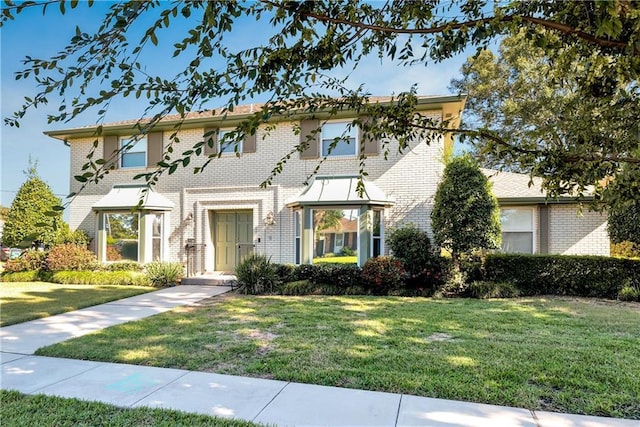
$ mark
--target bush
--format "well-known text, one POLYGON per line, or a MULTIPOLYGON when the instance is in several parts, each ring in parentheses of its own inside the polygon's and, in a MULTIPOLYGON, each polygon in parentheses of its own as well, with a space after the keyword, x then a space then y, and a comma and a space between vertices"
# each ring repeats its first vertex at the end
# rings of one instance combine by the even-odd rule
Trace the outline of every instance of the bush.
POLYGON ((315 294, 317 289, 316 285, 308 280, 300 280, 284 283, 281 287, 281 295, 293 295, 295 296, 300 295, 306 295, 315 294))
POLYGON ((400 289, 404 284, 406 273, 402 261, 398 258, 386 256, 371 258, 365 263, 362 273, 363 280, 370 285, 374 294, 386 294, 390 291, 400 289))
POLYGON ((491 254, 486 257, 485 264, 485 280, 496 282, 512 282, 523 296, 551 294, 615 299, 624 285, 628 283, 632 286, 638 286, 640 275, 640 260, 592 256, 532 255, 510 254, 491 254))
POLYGON ((640 289, 632 286, 626 285, 619 291, 618 296, 619 301, 640 301, 640 289))
POLYGON ((286 283, 281 286, 281 295, 292 295, 296 296, 303 295, 367 295, 368 293, 366 289, 362 286, 340 287, 328 284, 316 284, 308 280, 300 280, 286 283))
POLYGON ((279 283, 275 265, 271 263, 269 259, 265 256, 260 254, 253 254, 246 257, 236 268, 235 274, 237 278, 238 287, 238 291, 247 294, 260 294, 273 292, 279 283))
POLYGON ((0 278, 2 282, 26 282, 43 281, 47 281, 51 277, 47 277, 47 273, 43 272, 40 270, 28 270, 30 271, 8 272, 4 272, 0 278))
POLYGON ((460 270, 452 269, 444 282, 438 289, 435 295, 439 297, 464 297, 468 296, 469 290, 468 276, 467 276, 466 272, 460 270))
POLYGON ((470 283, 468 288, 470 296, 481 299, 494 298, 511 298, 519 296, 518 290, 512 283, 504 282, 474 281, 470 283))
POLYGON ((181 263, 175 262, 152 262, 145 265, 145 272, 151 283, 155 287, 165 287, 175 285, 184 275, 184 267, 181 263))
POLYGON ((629 241, 625 241, 620 243, 611 243, 610 248, 610 252, 611 256, 617 257, 634 258, 640 258, 640 245, 634 243, 629 241))
POLYGON ((55 246, 49 251, 47 258, 47 269, 54 272, 59 271, 82 271, 93 270, 97 265, 97 260, 95 255, 85 247, 74 244, 68 243, 55 246))
POLYGON ((98 270, 105 271, 135 271, 139 272, 143 270, 144 266, 136 261, 117 261, 117 262, 102 264, 98 270))
POLYGON ((293 264, 274 264, 275 268, 276 274, 280 283, 286 283, 291 282, 297 280, 297 274, 296 276, 297 266, 293 264))
POLYGON ((356 250, 353 249, 349 247, 346 246, 342 248, 340 253, 341 253, 342 256, 354 256, 357 254, 356 250))
POLYGON ((309 271, 309 277, 306 278, 316 285, 331 285, 340 288, 346 288, 356 286, 360 286, 362 283, 362 269, 356 265, 344 264, 315 264, 309 271))
POLYGON ((80 246, 87 247, 91 239, 87 233, 83 230, 79 229, 72 231, 70 231, 69 226, 60 227, 59 231, 56 237, 56 244, 68 244, 66 243, 74 244, 80 246))
POLYGON ((77 284, 100 285, 140 286, 150 286, 151 282, 145 274, 140 272, 124 271, 104 272, 106 271, 60 271, 52 274, 49 281, 62 284, 77 284))
POLYGON ((427 234, 412 224, 408 224, 392 230, 386 240, 394 256, 402 261, 408 273, 407 286, 414 289, 425 289, 429 292, 433 292, 436 288, 442 285, 443 277, 447 262, 434 249, 427 234))
POLYGON ((4 266, 4 271, 13 273, 39 270, 43 269, 46 264, 47 253, 46 252, 33 249, 34 250, 28 250, 24 252, 17 258, 7 261, 4 266))

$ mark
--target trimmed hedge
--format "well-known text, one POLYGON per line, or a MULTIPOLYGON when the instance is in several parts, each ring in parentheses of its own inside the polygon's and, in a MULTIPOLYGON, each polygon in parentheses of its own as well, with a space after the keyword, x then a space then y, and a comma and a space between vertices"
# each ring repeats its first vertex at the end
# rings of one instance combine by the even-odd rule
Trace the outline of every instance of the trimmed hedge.
POLYGON ((362 269, 356 265, 346 264, 304 264, 300 265, 282 264, 274 264, 276 273, 281 283, 285 283, 298 281, 307 280, 314 285, 330 285, 339 288, 361 287, 365 285, 362 275, 362 269))
POLYGON ((5 271, 0 277, 0 281, 5 282, 27 282, 44 281, 48 281, 51 277, 51 273, 40 270, 26 270, 28 271, 9 272, 5 271))
POLYGON ((280 291, 282 295, 300 296, 305 295, 368 295, 371 294, 362 286, 340 287, 329 284, 315 284, 308 280, 300 280, 286 283, 281 286, 280 291))
POLYGON ((110 285, 133 286, 151 286, 152 284, 147 275, 141 272, 123 271, 103 272, 105 271, 60 271, 52 274, 48 281, 55 283, 66 284, 110 285))
POLYGON ((99 271, 70 271, 48 272, 40 270, 33 270, 29 271, 3 273, 0 278, 2 282, 30 282, 39 281, 63 284, 111 285, 132 286, 151 286, 151 282, 146 274, 140 272, 124 271, 109 272, 99 271))
POLYGON ((608 257, 588 256, 540 255, 500 254, 491 254, 486 257, 484 266, 485 274, 485 279, 494 282, 509 282, 514 284, 522 296, 542 295, 548 294, 616 299, 621 289, 626 285, 636 286, 640 285, 640 260, 622 259, 608 257))

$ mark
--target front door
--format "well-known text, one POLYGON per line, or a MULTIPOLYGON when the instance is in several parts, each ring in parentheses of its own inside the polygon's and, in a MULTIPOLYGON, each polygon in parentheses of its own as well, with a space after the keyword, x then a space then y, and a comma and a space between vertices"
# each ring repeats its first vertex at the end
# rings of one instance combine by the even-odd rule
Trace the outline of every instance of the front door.
POLYGON ((215 271, 233 272, 238 262, 242 260, 246 254, 253 252, 253 229, 252 218, 253 216, 251 211, 236 211, 232 212, 214 212, 214 228, 213 233, 214 237, 215 257, 215 271))

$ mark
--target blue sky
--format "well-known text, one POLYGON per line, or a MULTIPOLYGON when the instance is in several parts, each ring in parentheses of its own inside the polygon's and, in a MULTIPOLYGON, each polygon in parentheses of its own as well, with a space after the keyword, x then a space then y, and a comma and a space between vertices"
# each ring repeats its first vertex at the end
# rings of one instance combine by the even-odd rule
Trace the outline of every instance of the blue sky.
MULTIPOLYGON (((47 58, 63 49, 75 32, 76 24, 86 33, 96 28, 102 16, 111 3, 107 1, 98 1, 90 8, 83 4, 63 15, 52 6, 43 17, 40 9, 31 10, 23 13, 0 29, 1 57, 0 65, 1 81, 0 89, 2 118, 8 117, 23 104, 25 96, 34 96, 38 88, 33 80, 15 80, 15 72, 22 69, 22 61, 26 55, 38 58, 47 58)), ((44 131, 96 123, 96 115, 90 111, 70 123, 47 124, 47 113, 57 112, 59 98, 51 95, 49 104, 30 111, 22 120, 19 128, 8 127, 2 122, 0 130, 1 159, 1 204, 9 207, 16 192, 25 179, 23 172, 28 166, 29 157, 38 161, 38 170, 40 175, 62 199, 68 194, 70 181, 69 162, 69 148, 59 141, 43 135, 44 131)), ((385 61, 381 62, 378 58, 367 59, 350 77, 349 82, 354 88, 361 84, 374 95, 388 95, 409 89, 413 83, 417 83, 419 95, 438 95, 451 93, 448 88, 450 80, 458 75, 462 64, 471 53, 467 53, 442 63, 399 68, 385 61)), ((147 106, 145 99, 132 98, 114 104, 109 109, 107 122, 138 118, 147 106)), ((171 58, 172 49, 168 49, 150 56, 146 63, 151 68, 160 68, 173 75, 185 66, 185 60, 171 58)), ((268 28, 264 22, 258 23, 244 21, 241 26, 237 41, 239 45, 249 45, 263 41, 268 28)), ((170 26, 171 31, 160 35, 161 42, 172 44, 184 37, 185 22, 170 26)), ((340 76, 343 70, 336 70, 335 75, 340 76)), ((209 105, 214 108, 220 105, 209 105)))

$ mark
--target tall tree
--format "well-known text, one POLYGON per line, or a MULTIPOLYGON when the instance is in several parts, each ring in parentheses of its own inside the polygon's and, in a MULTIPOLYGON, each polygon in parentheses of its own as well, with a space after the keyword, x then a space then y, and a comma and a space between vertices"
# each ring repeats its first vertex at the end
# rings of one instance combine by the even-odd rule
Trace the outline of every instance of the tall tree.
POLYGON ((29 168, 24 172, 27 178, 18 191, 7 214, 3 235, 3 243, 8 246, 28 247, 35 242, 50 245, 54 244, 58 237, 58 227, 67 227, 62 218, 62 212, 54 210, 54 207, 60 205, 60 199, 54 195, 50 187, 40 179, 37 173, 37 163, 32 163, 30 159, 29 168))
POLYGON ((608 231, 611 238, 612 242, 617 243, 628 241, 640 246, 640 201, 635 201, 626 206, 626 209, 617 209, 610 212, 608 219, 608 231))
POLYGON ((499 249, 501 242, 501 233, 500 212, 497 200, 491 188, 491 184, 481 171, 476 160, 467 155, 451 159, 445 168, 442 179, 437 188, 434 206, 431 216, 435 243, 451 252, 454 268, 459 269, 459 258, 461 254, 484 249, 499 249))
MULTIPOLYGON (((640 158, 640 101, 637 80, 617 78, 599 65, 597 58, 590 64, 586 64, 578 52, 568 47, 561 52, 550 52, 537 44, 526 30, 502 40, 498 55, 486 49, 466 62, 462 70, 463 77, 452 82, 453 87, 469 96, 465 113, 467 124, 481 132, 470 135, 478 155, 487 166, 511 169, 542 177, 544 187, 550 190, 550 195, 571 194, 579 195, 594 189, 611 207, 622 200, 632 200, 640 195, 637 184, 638 168, 633 166, 640 158), (584 85, 587 65, 596 68, 599 77, 584 85), (491 134, 492 138, 481 138, 481 134, 491 134), (617 185, 610 185, 614 176, 617 185)), ((545 38, 552 40, 558 37, 548 33, 545 38)))
MULTIPOLYGON (((26 58, 24 70, 16 77, 35 79, 42 91, 26 98, 23 107, 6 123, 17 126, 26 112, 48 102, 53 95, 61 95, 59 112, 48 117, 51 122, 64 122, 96 108, 90 122, 102 123, 111 100, 124 96, 148 97, 149 106, 138 126, 139 132, 149 132, 157 122, 172 111, 185 116, 214 104, 224 106, 219 115, 253 99, 264 97, 269 100, 249 119, 237 125, 237 140, 278 115, 314 113, 323 108, 332 116, 347 108, 355 110, 368 120, 353 120, 368 134, 382 140, 386 153, 390 137, 397 139, 399 151, 417 137, 431 141, 435 132, 453 132, 445 122, 417 116, 415 90, 408 81, 406 91, 399 94, 390 106, 370 103, 367 88, 348 89, 333 70, 357 69, 368 55, 383 57, 400 66, 438 61, 460 53, 469 46, 484 47, 503 36, 522 31, 558 63, 576 62, 582 71, 576 82, 581 93, 590 93, 600 101, 601 114, 607 116, 639 104, 637 81, 640 70, 640 3, 628 0, 551 2, 544 0, 497 2, 486 0, 360 2, 356 1, 298 2, 267 0, 253 2, 217 1, 129 1, 113 3, 96 33, 85 33, 79 28, 67 47, 48 59, 26 58), (146 55, 166 55, 167 47, 158 40, 173 42, 173 57, 188 58, 186 68, 173 77, 144 65, 146 55), (268 21, 273 30, 261 45, 238 49, 236 37, 246 19, 268 21), (185 33, 175 32, 170 24, 183 19, 192 24, 185 33)), ((612 149, 601 155, 592 139, 582 139, 583 151, 553 157, 543 168, 550 173, 556 170, 558 179, 549 178, 544 183, 553 193, 576 187, 579 192, 587 183, 596 184, 603 171, 580 167, 584 162, 640 163, 638 152, 612 149)), ((189 165, 192 155, 202 155, 204 140, 191 147, 181 147, 175 132, 157 171, 139 175, 152 186, 162 174, 189 165)), ((495 141, 525 157, 537 154, 485 128, 454 131, 495 141)), ((8 0, 2 10, 1 25, 6 25, 26 8, 54 8, 51 0, 14 3, 8 0)), ((104 161, 92 152, 82 174, 75 178, 83 182, 98 181, 104 174, 104 161)), ((620 128, 637 126, 637 120, 622 113, 617 127, 601 130, 602 135, 614 135, 620 128)), ((278 163, 263 184, 268 185, 294 152, 306 149, 303 141, 278 163)), ((366 175, 366 154, 360 152, 360 177, 366 175)), ((64 14, 67 6, 77 7, 78 1, 56 2, 64 14)), ((605 170, 616 175, 615 166, 605 170)))

